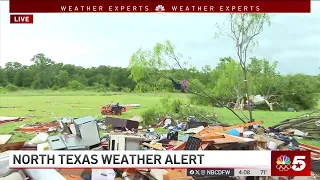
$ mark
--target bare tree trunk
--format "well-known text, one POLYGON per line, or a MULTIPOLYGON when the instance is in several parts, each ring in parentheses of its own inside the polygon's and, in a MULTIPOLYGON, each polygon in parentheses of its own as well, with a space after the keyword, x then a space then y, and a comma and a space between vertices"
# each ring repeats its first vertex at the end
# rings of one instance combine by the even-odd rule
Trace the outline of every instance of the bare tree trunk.
POLYGON ((241 110, 241 104, 243 97, 239 96, 238 96, 235 104, 233 108, 233 109, 237 110, 241 110))
POLYGON ((249 91, 247 78, 247 74, 246 67, 243 67, 244 82, 246 97, 248 104, 249 109, 248 107, 250 121, 251 122, 255 121, 253 119, 253 115, 251 105, 252 102, 250 102, 249 97, 249 91))

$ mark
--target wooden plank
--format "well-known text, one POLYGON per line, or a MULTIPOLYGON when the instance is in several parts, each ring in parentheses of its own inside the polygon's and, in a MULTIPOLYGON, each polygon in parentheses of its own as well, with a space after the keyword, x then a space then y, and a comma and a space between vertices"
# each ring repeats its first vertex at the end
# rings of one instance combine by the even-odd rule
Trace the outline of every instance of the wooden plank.
POLYGON ((232 143, 236 143, 243 142, 235 139, 224 138, 222 139, 216 139, 213 141, 215 145, 216 144, 221 144, 232 143))
POLYGON ((314 149, 307 146, 305 146, 299 145, 299 147, 304 149, 307 150, 308 150, 314 153, 319 154, 320 154, 320 150, 314 149))
POLYGON ((24 146, 25 142, 23 140, 22 142, 10 143, 0 145, 0 152, 2 152, 10 150, 20 150, 20 148, 24 146))
POLYGON ((169 172, 163 175, 163 180, 171 180, 175 179, 184 180, 190 180, 194 179, 190 176, 186 176, 186 169, 172 169, 167 171, 169 172))
POLYGON ((0 135, 0 145, 5 144, 7 143, 12 136, 13 135, 0 135))
POLYGON ((163 150, 163 147, 162 149, 157 146, 147 143, 142 143, 142 145, 146 146, 153 149, 159 150, 163 150))

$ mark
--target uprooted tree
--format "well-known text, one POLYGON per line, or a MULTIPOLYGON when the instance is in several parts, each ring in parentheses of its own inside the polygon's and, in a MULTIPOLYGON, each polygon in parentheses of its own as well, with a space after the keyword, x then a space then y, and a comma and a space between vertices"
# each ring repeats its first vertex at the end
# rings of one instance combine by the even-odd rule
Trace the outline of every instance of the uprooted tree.
MULTIPOLYGON (((257 46, 257 42, 256 37, 262 32, 265 25, 270 25, 270 16, 267 14, 229 14, 227 19, 227 23, 228 31, 224 30, 220 25, 217 25, 219 32, 216 34, 229 37, 234 41, 236 49, 237 57, 239 63, 241 67, 243 73, 244 89, 245 98, 248 105, 253 104, 253 100, 249 99, 249 85, 248 81, 247 62, 249 53, 252 51, 253 47, 257 46)), ((252 108, 248 108, 249 111, 250 121, 253 121, 252 108)))

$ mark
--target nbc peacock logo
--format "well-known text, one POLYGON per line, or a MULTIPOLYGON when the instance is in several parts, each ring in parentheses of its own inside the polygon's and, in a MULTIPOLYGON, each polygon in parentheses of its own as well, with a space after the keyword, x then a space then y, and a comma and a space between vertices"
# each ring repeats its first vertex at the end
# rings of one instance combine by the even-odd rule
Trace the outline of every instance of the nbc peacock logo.
POLYGON ((276 168, 280 171, 289 171, 291 168, 291 163, 290 158, 285 155, 281 155, 281 156, 277 158, 276 164, 277 164, 276 168))
POLYGON ((164 12, 165 10, 164 6, 162 5, 157 5, 155 9, 156 12, 164 12))

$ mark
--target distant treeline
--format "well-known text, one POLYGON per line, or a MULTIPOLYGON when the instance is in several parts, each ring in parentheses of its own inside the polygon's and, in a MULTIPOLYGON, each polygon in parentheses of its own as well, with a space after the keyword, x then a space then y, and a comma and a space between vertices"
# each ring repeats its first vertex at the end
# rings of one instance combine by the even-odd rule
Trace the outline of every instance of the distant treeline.
MULTIPOLYGON (((138 81, 134 81, 132 77, 138 73, 137 69, 116 67, 102 65, 98 67, 86 68, 70 64, 56 63, 43 54, 37 54, 32 59, 33 64, 29 66, 23 65, 18 62, 8 62, 5 66, 0 68, 0 86, 8 91, 15 91, 23 88, 42 89, 51 89, 56 90, 60 89, 85 90, 85 89, 106 92, 106 91, 141 92, 176 92, 169 77, 173 77, 176 81, 181 82, 185 78, 192 82, 189 87, 190 91, 196 91, 202 89, 221 101, 225 103, 234 102, 242 98, 243 93, 243 82, 241 68, 238 63, 229 57, 221 58, 219 63, 216 67, 206 66, 201 69, 193 68, 188 68, 187 70, 175 69, 167 70, 159 72, 147 71, 145 69, 138 81)), ((320 76, 314 76, 302 74, 288 75, 281 75, 276 71, 277 63, 271 63, 265 59, 252 58, 248 65, 250 94, 260 94, 267 97, 270 102, 280 105, 277 107, 283 109, 290 107, 297 109, 310 109, 314 108, 318 105, 320 88, 320 76)), ((214 101, 198 96, 193 97, 195 103, 207 104, 214 101)))

